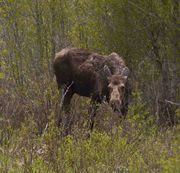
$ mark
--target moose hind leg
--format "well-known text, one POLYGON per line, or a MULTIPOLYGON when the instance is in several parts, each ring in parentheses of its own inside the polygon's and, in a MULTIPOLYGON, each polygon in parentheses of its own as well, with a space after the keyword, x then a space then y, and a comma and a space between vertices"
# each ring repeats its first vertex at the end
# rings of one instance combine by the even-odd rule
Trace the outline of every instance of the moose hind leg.
POLYGON ((69 89, 69 90, 66 94, 64 98, 63 107, 65 113, 64 124, 64 134, 66 135, 70 133, 68 132, 70 132, 73 119, 70 113, 70 102, 72 97, 74 93, 73 94, 72 90, 69 89))

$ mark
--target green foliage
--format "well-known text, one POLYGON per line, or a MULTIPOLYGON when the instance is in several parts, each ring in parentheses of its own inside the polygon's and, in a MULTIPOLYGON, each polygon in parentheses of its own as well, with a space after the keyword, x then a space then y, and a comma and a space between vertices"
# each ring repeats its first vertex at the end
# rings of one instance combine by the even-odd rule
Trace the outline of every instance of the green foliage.
MULTIPOLYGON (((130 106, 130 110, 128 115, 128 119, 114 125, 113 126, 111 132, 99 128, 97 123, 93 132, 87 137, 87 133, 88 129, 84 129, 79 123, 73 127, 73 131, 70 135, 63 137, 61 128, 57 128, 55 120, 55 115, 53 110, 49 111, 48 121, 41 136, 38 132, 38 127, 35 118, 30 117, 25 119, 19 128, 13 129, 13 126, 9 124, 0 131, 0 135, 3 137, 0 144, 0 168, 1 172, 48 172, 52 173, 59 172, 65 173, 70 172, 89 172, 93 173, 100 172, 111 172, 115 173, 120 172, 128 173, 133 172, 178 172, 179 168, 179 148, 178 148, 180 140, 178 130, 179 132, 179 126, 165 131, 158 131, 158 128, 152 122, 151 116, 146 109, 144 104, 142 104, 139 92, 134 92, 134 99, 136 102, 130 106)), ((103 118, 105 111, 108 117, 114 116, 111 111, 106 110, 103 106, 101 109, 102 115, 100 113, 102 124, 108 120, 103 118)), ((88 105, 84 105, 83 100, 77 98, 79 103, 85 107, 81 110, 78 106, 76 109, 76 115, 85 113, 83 109, 88 109, 88 105)), ((53 98, 50 89, 47 89, 44 96, 53 98)), ((84 121, 87 121, 87 117, 84 115, 84 121)), ((40 106, 42 104, 36 103, 40 106)))
MULTIPOLYGON (((169 173, 179 172, 180 137, 178 125, 165 130, 160 130, 157 126, 158 116, 162 113, 166 116, 161 108, 161 102, 165 99, 176 102, 180 97, 180 90, 178 82, 180 71, 179 55, 178 48, 179 28, 178 11, 179 5, 176 0, 159 0, 155 1, 149 0, 76 0, 49 0, 45 1, 13 0, 7 0, 0 2, 0 77, 1 84, 0 91, 0 172, 17 173, 26 172, 73 173, 77 172, 102 173, 114 173, 165 172, 169 173), (65 118, 59 107, 59 95, 53 75, 52 63, 55 53, 66 46, 88 48, 100 53, 108 54, 114 51, 122 55, 131 71, 131 76, 134 86, 133 101, 129 107, 129 112, 126 120, 122 120, 114 114, 108 104, 102 104, 97 114, 94 130, 90 135, 88 129, 89 115, 88 111, 90 103, 89 99, 73 97, 70 115, 73 119, 71 133, 67 136, 63 136, 63 126, 57 129, 56 120, 59 114, 62 118, 62 125, 65 118)), ((176 107, 173 115, 180 117, 180 109, 176 107)))
POLYGON ((175 138, 178 133, 178 128, 175 129, 148 135, 142 132, 140 134, 135 132, 140 130, 138 127, 131 132, 125 132, 129 135, 123 135, 123 129, 121 125, 119 127, 115 127, 116 130, 110 135, 105 132, 99 132, 96 130, 91 134, 90 138, 79 137, 78 140, 75 136, 69 135, 63 138, 59 135, 59 131, 54 124, 53 120, 51 120, 47 128, 40 137, 36 132, 33 121, 30 119, 18 130, 9 132, 11 135, 7 148, 7 144, 1 144, 1 161, 0 168, 1 172, 5 171, 12 172, 48 172, 52 173, 57 172, 108 172, 122 172, 126 173, 131 172, 178 172, 179 168, 179 163, 178 159, 179 151, 178 147, 179 143, 179 137, 175 138))

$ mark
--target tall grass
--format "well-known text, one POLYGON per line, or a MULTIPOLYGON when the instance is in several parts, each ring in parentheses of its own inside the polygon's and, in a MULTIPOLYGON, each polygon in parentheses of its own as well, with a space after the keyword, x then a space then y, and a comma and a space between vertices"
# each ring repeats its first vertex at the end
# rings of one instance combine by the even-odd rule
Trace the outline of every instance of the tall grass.
POLYGON ((126 120, 120 121, 119 117, 111 111, 111 109, 105 104, 100 105, 95 121, 95 127, 93 131, 89 136, 88 122, 89 118, 88 110, 90 103, 89 99, 76 96, 73 98, 70 115, 71 115, 73 122, 70 134, 63 138, 63 126, 59 129, 56 125, 57 114, 61 114, 63 122, 65 117, 59 110, 60 97, 54 80, 49 80, 44 77, 36 80, 29 80, 27 84, 22 88, 15 86, 12 81, 4 81, 1 90, 0 101, 0 172, 5 173, 10 173, 33 172, 42 173, 46 172, 51 173, 87 173, 132 173, 147 172, 176 173, 180 171, 179 148, 180 145, 179 126, 174 127, 167 129, 160 129, 156 126, 155 117, 148 112, 146 105, 142 103, 137 91, 134 95, 134 101, 130 106, 128 116, 126 120))

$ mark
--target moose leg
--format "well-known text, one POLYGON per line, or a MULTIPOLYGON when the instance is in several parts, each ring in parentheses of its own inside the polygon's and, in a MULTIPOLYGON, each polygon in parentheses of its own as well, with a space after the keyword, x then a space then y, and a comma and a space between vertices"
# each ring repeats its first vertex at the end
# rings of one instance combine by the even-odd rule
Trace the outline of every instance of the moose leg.
POLYGON ((126 117, 127 113, 127 109, 126 108, 122 108, 121 111, 121 117, 124 118, 126 117))
POLYGON ((96 82, 94 86, 94 95, 93 93, 91 100, 92 98, 91 102, 90 115, 90 129, 92 132, 94 125, 94 119, 96 115, 96 110, 97 112, 98 107, 97 103, 101 103, 102 101, 101 95, 102 91, 102 87, 101 83, 98 79, 98 75, 97 78, 96 82))
POLYGON ((65 111, 64 126, 64 134, 67 135, 70 131, 72 123, 72 118, 70 114, 70 102, 72 97, 74 93, 73 94, 72 90, 69 90, 66 94, 64 98, 63 107, 64 113, 65 111))
POLYGON ((92 131, 94 126, 94 119, 96 115, 97 107, 98 109, 97 102, 93 101, 92 102, 89 113, 90 115, 90 122, 89 127, 90 125, 89 129, 90 127, 90 131, 92 131))

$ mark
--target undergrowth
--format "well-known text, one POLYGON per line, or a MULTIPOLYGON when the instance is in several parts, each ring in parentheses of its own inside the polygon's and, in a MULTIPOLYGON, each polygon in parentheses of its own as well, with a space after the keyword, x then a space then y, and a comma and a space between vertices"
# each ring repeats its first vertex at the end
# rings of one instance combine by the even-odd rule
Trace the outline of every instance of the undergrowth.
MULTIPOLYGON (((68 136, 62 136, 63 128, 57 128, 56 122, 59 105, 59 97, 55 85, 43 79, 43 80, 36 83, 32 82, 30 89, 26 91, 18 91, 14 92, 4 87, 1 90, 2 95, 0 125, 0 172, 5 173, 27 173, 31 172, 36 173, 126 173, 152 172, 169 173, 176 173, 180 171, 179 148, 180 145, 179 126, 164 129, 160 129, 156 124, 156 118, 147 110, 146 105, 142 103, 140 96, 137 91, 134 94, 134 102, 130 105, 127 119, 122 121, 106 104, 102 104, 99 109, 95 121, 95 127, 89 136, 88 124, 89 114, 88 116, 89 100, 75 96, 72 101, 72 108, 70 113, 73 118, 73 123, 71 131, 68 136)), ((180 112, 177 109, 177 114, 180 112)))

